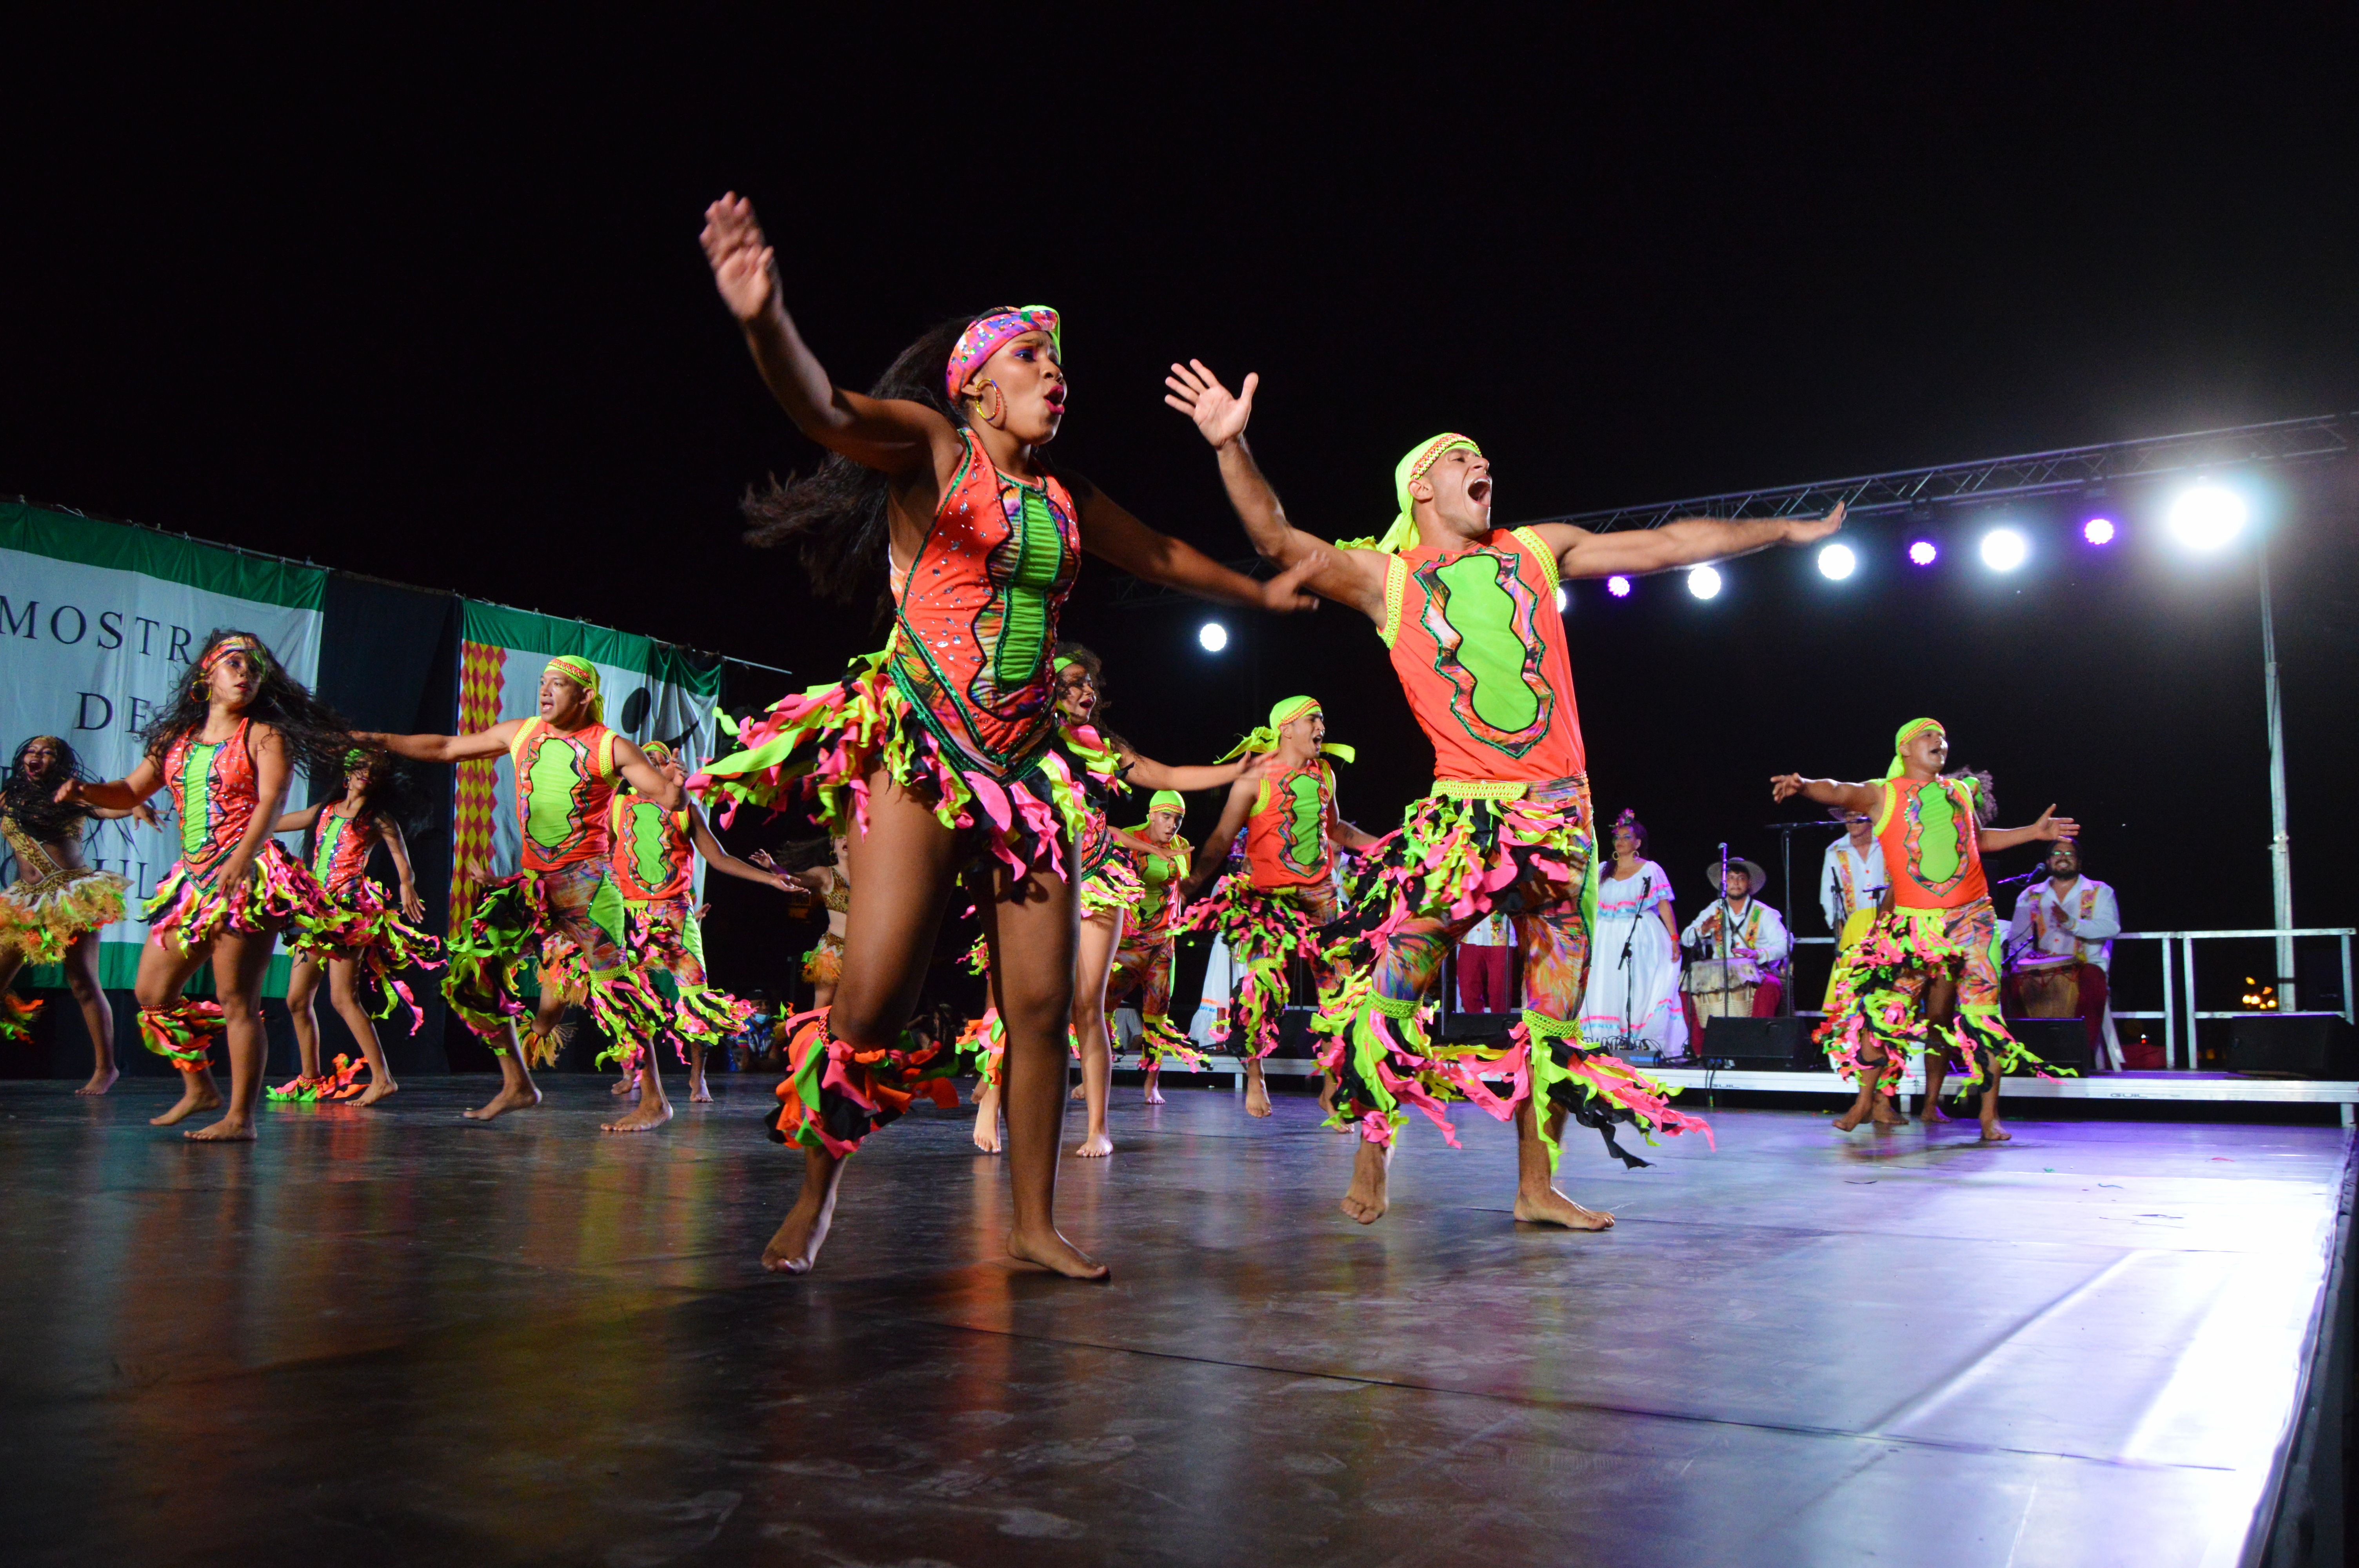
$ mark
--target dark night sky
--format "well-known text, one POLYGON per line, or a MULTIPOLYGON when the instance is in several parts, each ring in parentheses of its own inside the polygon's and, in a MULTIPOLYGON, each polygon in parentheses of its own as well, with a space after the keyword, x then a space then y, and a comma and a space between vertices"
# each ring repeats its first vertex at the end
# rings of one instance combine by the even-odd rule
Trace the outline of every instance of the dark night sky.
MULTIPOLYGON (((1062 308, 1076 408, 1057 453, 1155 524, 1226 557, 1243 553, 1201 443, 1159 400, 1161 365, 1181 354, 1266 378, 1256 446, 1305 525, 1357 534, 1382 524, 1394 459, 1436 428, 1473 431, 1495 458, 1506 518, 2359 407, 2353 28, 2345 15, 2177 7, 1977 12, 1952 30, 1877 11, 1536 21, 1381 20, 1358 8, 1109 21, 1107 11, 894 9, 888 21, 658 34, 609 21, 544 32, 154 34, 131 12, 12 49, 0 288, 0 491, 615 625, 825 676, 869 640, 865 616, 811 605, 790 562, 737 543, 734 499, 748 481, 813 460, 758 385, 694 244, 702 204, 730 187, 755 197, 780 249, 789 305, 839 380, 860 385, 934 319, 1005 299, 1062 308)), ((1962 759, 1995 768, 2010 819, 2054 800, 2093 825, 2090 849, 2136 926, 2265 923, 2267 809, 2250 552, 2199 572, 2161 546, 2127 495, 2129 536, 2112 560, 2075 555, 2062 512, 2019 511, 2042 550, 2005 586, 1965 566, 1897 583, 1896 522, 1862 527, 1869 568, 1838 593, 1798 556, 1741 562, 1710 607, 1662 579, 1621 606, 1582 589, 1571 623, 1600 806, 1639 807, 1690 910, 1718 838, 1769 860, 1769 772, 1875 773, 1901 719, 1944 717, 1962 759)), ((1347 773, 1346 810, 1379 826, 1418 790, 1428 761, 1367 629, 1339 611, 1258 629, 1219 662, 1193 651, 1193 610, 1116 611, 1103 569, 1086 574, 1067 625, 1110 656, 1119 729, 1167 761, 1206 756, 1287 689, 1314 690, 1364 760, 1347 773)), ((2300 918, 2349 921, 2354 856, 2333 836, 2348 777, 2354 481, 2331 473, 2275 492, 2300 918)))

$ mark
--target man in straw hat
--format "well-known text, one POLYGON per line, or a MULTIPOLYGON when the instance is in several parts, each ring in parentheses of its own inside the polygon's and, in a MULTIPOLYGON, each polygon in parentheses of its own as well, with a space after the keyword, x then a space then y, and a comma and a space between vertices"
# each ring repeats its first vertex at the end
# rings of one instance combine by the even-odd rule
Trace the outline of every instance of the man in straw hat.
POLYGON ((1215 931, 1225 942, 1239 969, 1225 1035, 1218 1042, 1245 1060, 1247 1113, 1257 1118, 1271 1114, 1262 1063, 1279 1044, 1278 1019, 1289 995, 1288 961, 1297 952, 1310 955, 1322 1001, 1335 974, 1321 957, 1317 931, 1337 918, 1334 847, 1368 850, 1377 839, 1340 817, 1332 758, 1353 762, 1354 748, 1326 741, 1323 711, 1315 697, 1296 695, 1273 705, 1268 722, 1249 733, 1222 761, 1242 754, 1267 759, 1237 779, 1182 896, 1191 903, 1220 872, 1240 831, 1245 833, 1245 872, 1223 878, 1214 896, 1188 914, 1187 928, 1215 931))
POLYGON ((1333 545, 1293 526, 1244 441, 1257 377, 1233 396, 1201 362, 1172 367, 1168 402, 1190 416, 1216 452, 1232 503, 1263 558, 1306 569, 1304 587, 1371 618, 1436 758, 1436 784, 1379 855, 1349 922, 1356 934, 1332 948, 1352 969, 1320 1020, 1329 1043, 1322 1060, 1342 1077, 1338 1115, 1364 1136, 1343 1209, 1362 1224, 1381 1217, 1395 1130, 1412 1104, 1451 1134, 1442 1101, 1463 1097, 1516 1125, 1520 1162, 1516 1218, 1589 1230, 1610 1227, 1612 1216, 1581 1207, 1551 1184, 1565 1115, 1597 1129, 1616 1156, 1641 1164, 1614 1141, 1616 1123, 1648 1133, 1701 1129, 1702 1123, 1669 1108, 1663 1089, 1611 1056, 1578 1044, 1597 876, 1585 757, 1556 590, 1564 579, 1653 572, 1823 537, 1841 525, 1842 507, 1821 518, 1679 521, 1656 529, 1598 535, 1567 524, 1495 529, 1491 465, 1472 439, 1449 432, 1413 448, 1395 470, 1396 516, 1382 536, 1333 545), (1495 909, 1512 915, 1526 958, 1527 1000, 1509 1045, 1430 1040, 1416 1014, 1451 942, 1495 909))
MULTIPOLYGON (((1680 946, 1698 958, 1754 973, 1754 990, 1748 1011, 1751 1017, 1775 1017, 1780 1010, 1787 957, 1792 949, 1789 934, 1778 913, 1753 896, 1767 879, 1759 864, 1740 857, 1728 860, 1724 886, 1722 864, 1716 860, 1705 869, 1705 879, 1717 895, 1680 934, 1680 946)), ((1686 1001, 1690 1036, 1701 1047, 1703 1027, 1690 993, 1686 1001)))

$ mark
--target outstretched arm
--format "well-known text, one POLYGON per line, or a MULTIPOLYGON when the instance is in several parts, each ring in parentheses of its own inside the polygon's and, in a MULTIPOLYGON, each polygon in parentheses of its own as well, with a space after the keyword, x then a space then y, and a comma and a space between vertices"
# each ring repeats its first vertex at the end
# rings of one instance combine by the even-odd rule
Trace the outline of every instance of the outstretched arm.
POLYGON ((1203 765, 1173 766, 1150 759, 1117 743, 1116 749, 1125 766, 1125 776, 1131 784, 1147 790, 1169 790, 1185 793, 1220 788, 1232 784, 1246 771, 1252 760, 1242 757, 1224 763, 1203 765))
POLYGON ((70 778, 59 788, 52 799, 59 803, 77 802, 118 815, 130 815, 163 784, 160 763, 153 756, 145 756, 123 780, 91 784, 70 778))
POLYGON ((125 809, 86 806, 86 815, 95 820, 117 820, 125 818, 133 818, 150 827, 160 826, 158 816, 150 806, 143 802, 125 809))
POLYGON ((2007 829, 1984 829, 1979 831, 1979 846, 1984 852, 1994 852, 2012 848, 2027 842, 2078 838, 2079 834, 2078 823, 2071 819, 2055 816, 2055 808, 2052 804, 2037 821, 2026 827, 2007 829))
POLYGON ((1872 815, 1881 806, 1883 787, 1880 784, 1843 783, 1824 779, 1805 779, 1795 773, 1772 776, 1773 801, 1783 802, 1798 795, 1821 805, 1840 806, 1855 812, 1872 815))
POLYGON ((1556 554, 1561 579, 1646 574, 1750 554, 1774 545, 1799 546, 1814 542, 1840 529, 1846 508, 1840 503, 1824 517, 1726 520, 1700 518, 1681 519, 1653 529, 1635 529, 1599 534, 1567 524, 1538 524, 1533 530, 1556 554))
POLYGON ((1258 555, 1284 569, 1310 563, 1303 586, 1318 595, 1379 619, 1383 613, 1386 557, 1373 550, 1343 550, 1291 524, 1274 490, 1255 461, 1244 438, 1259 379, 1248 373, 1238 395, 1232 395, 1203 362, 1191 360, 1186 367, 1174 363, 1167 379, 1167 405, 1189 416, 1216 453, 1229 498, 1258 555))
POLYGON ((402 757, 426 762, 447 763, 473 759, 492 758, 505 753, 526 721, 520 719, 504 721, 480 732, 461 736, 430 734, 396 735, 381 732, 355 731, 353 738, 363 745, 380 748, 402 757))
POLYGON ((270 831, 274 835, 305 830, 313 826, 325 807, 326 802, 321 802, 293 812, 281 814, 272 825, 270 831))
POLYGON ((861 465, 891 475, 944 474, 956 460, 960 443, 948 418, 921 404, 904 400, 878 400, 838 387, 803 341, 781 302, 774 253, 747 200, 732 192, 707 207, 701 240, 721 297, 741 326, 759 372, 781 407, 806 437, 861 465))
POLYGON ((692 803, 688 806, 690 838, 694 849, 713 869, 732 877, 760 883, 799 897, 805 892, 802 884, 784 873, 756 866, 726 851, 711 832, 703 813, 692 803))
POLYGON ((1239 778, 1232 787, 1218 825, 1197 854, 1190 875, 1182 888, 1182 903, 1194 902, 1221 872, 1237 833, 1243 828, 1251 810, 1261 783, 1257 773, 1239 778))
POLYGON ((1151 529, 1084 478, 1068 473, 1065 480, 1079 510, 1083 549, 1139 579, 1215 601, 1279 612, 1316 609, 1316 600, 1299 589, 1309 564, 1269 579, 1253 579, 1228 568, 1183 541, 1151 529))
POLYGON ((1331 795, 1328 804, 1326 831, 1330 840, 1355 852, 1364 852, 1375 847, 1380 841, 1378 837, 1367 833, 1342 817, 1336 799, 1331 795))

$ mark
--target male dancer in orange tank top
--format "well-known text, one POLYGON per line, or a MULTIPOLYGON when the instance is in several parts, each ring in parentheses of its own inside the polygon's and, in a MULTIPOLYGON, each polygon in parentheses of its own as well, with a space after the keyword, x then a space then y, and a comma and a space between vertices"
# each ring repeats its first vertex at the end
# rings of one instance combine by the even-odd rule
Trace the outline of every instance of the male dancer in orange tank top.
POLYGON ((1980 1085, 1982 1139, 1992 1143, 2010 1139, 1997 1117, 2000 1080, 2008 1067, 2038 1062, 2006 1029, 2001 1014, 1996 920, 1981 860, 1984 852, 2077 836, 2077 824, 2049 810, 2028 827, 2002 830, 1982 827, 1983 793, 1975 778, 1942 775, 1950 750, 1945 730, 1936 719, 1919 718, 1896 734, 1894 761, 1882 782, 1849 784, 1785 773, 1772 779, 1773 800, 1797 795, 1870 816, 1882 846, 1890 882, 1875 923, 1842 967, 1818 1036, 1839 1070, 1860 1085, 1855 1104, 1833 1127, 1848 1132, 1872 1114, 1879 1127, 1898 1123, 1884 1098, 1897 1094, 1905 1053, 1921 1053, 1927 1078, 1922 1119, 1929 1128, 1944 1119, 1938 1106, 1948 1057, 1958 1051, 1980 1085))
POLYGON ((1334 1038, 1321 1059, 1343 1078, 1338 1114, 1364 1135, 1343 1212, 1364 1225, 1385 1213, 1386 1167, 1406 1102, 1450 1130, 1441 1101, 1465 1097, 1517 1127, 1519 1176, 1515 1217, 1581 1229, 1604 1229, 1613 1217, 1577 1206, 1552 1185, 1559 1128, 1568 1114, 1598 1130, 1616 1156, 1637 1162, 1613 1141, 1616 1123, 1676 1132, 1702 1127, 1668 1106, 1660 1087, 1577 1042, 1596 875, 1583 749, 1555 588, 1562 579, 1658 571, 1823 537, 1840 526, 1842 508, 1821 519, 1683 520, 1655 529, 1598 535, 1567 524, 1495 530, 1491 467, 1473 442, 1455 434, 1435 438, 1408 454, 1395 472, 1398 515, 1384 536, 1338 546, 1294 528, 1243 440, 1257 376, 1233 395, 1201 362, 1171 367, 1169 405, 1190 416, 1218 457, 1230 498, 1263 558, 1303 568, 1311 591, 1360 611, 1375 622, 1412 708, 1437 753, 1437 785, 1380 853, 1353 916, 1364 929, 1343 951, 1354 972, 1323 1011, 1320 1027, 1334 1038), (1526 957, 1527 1006, 1506 1049, 1429 1039, 1416 1012, 1451 943, 1495 909, 1512 914, 1526 957), (1512 1079, 1508 1095, 1494 1094, 1484 1077, 1512 1079))

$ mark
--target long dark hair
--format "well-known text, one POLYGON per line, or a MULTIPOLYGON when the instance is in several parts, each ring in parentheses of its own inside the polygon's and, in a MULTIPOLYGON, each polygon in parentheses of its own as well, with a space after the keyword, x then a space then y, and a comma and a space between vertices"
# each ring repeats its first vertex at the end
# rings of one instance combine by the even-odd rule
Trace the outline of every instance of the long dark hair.
POLYGON ((1980 827, 1988 827, 1996 820, 1998 813, 1994 777, 1988 771, 1961 767, 1943 774, 1945 778, 1966 781, 1973 788, 1975 819, 1980 827))
POLYGON ((78 838, 88 809, 79 802, 59 804, 51 797, 69 777, 87 784, 92 781, 71 745, 60 735, 37 735, 26 738, 11 754, 5 780, 0 782, 0 803, 24 833, 39 841, 53 843, 78 838), (38 741, 47 740, 58 748, 58 765, 43 781, 35 782, 24 773, 25 753, 38 741))
MULTIPOLYGON (((795 546, 813 592, 845 604, 860 605, 881 591, 888 559, 887 482, 884 474, 831 451, 812 472, 749 488, 742 501, 748 543, 760 547, 795 546)), ((962 316, 939 323, 904 350, 868 389, 872 398, 917 402, 941 413, 955 427, 968 422, 946 394, 944 382, 951 352, 974 316, 962 316)))
MULTIPOLYGON (((382 837, 399 831, 406 836, 414 834, 424 818, 425 802, 411 768, 386 752, 361 747, 361 754, 365 758, 363 787, 365 804, 360 815, 374 825, 382 837)), ((348 793, 351 769, 348 762, 326 800, 331 803, 342 801, 348 793)))
POLYGON ((782 845, 776 858, 780 867, 787 871, 802 871, 814 870, 821 866, 834 867, 834 840, 828 837, 823 836, 814 838, 790 840, 782 845))
POLYGON ((158 705, 150 722, 138 731, 147 755, 160 762, 178 740, 201 730, 209 714, 208 684, 199 676, 206 656, 225 639, 244 636, 262 650, 262 676, 256 694, 243 716, 270 725, 281 737, 290 763, 313 780, 342 776, 344 757, 356 745, 342 717, 291 677, 256 633, 231 629, 214 629, 190 663, 179 673, 166 700, 158 705))

